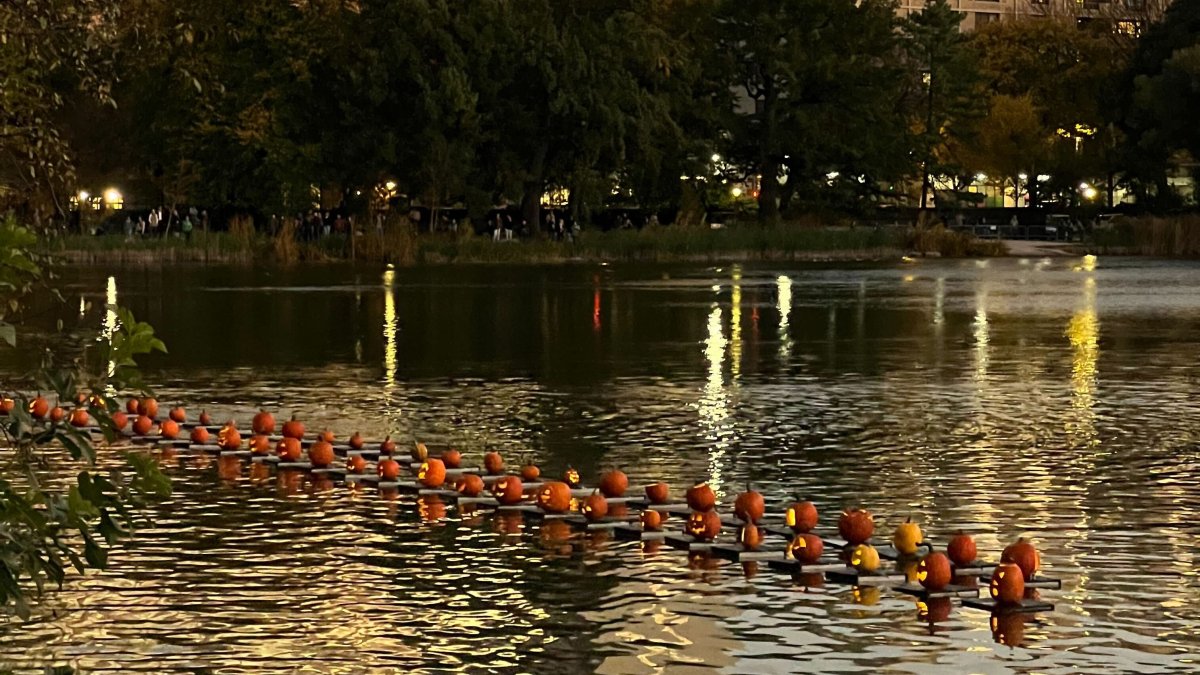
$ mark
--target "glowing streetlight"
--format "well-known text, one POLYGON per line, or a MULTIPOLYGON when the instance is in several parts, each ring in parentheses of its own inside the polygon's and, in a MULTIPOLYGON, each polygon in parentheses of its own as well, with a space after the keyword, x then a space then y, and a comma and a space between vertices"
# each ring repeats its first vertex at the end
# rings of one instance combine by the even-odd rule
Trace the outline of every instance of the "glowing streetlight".
POLYGON ((89 199, 90 195, 86 190, 82 190, 78 193, 77 198, 79 203, 85 203, 89 199))
POLYGON ((736 198, 740 197, 743 193, 743 191, 740 187, 734 186, 731 191, 732 196, 736 198))
POLYGON ((393 181, 387 181, 385 184, 385 188, 390 192, 395 190, 397 184, 393 181))
POLYGON ((1028 174, 1024 173, 1020 173, 1018 176, 1019 180, 1023 181, 1027 181, 1029 177, 1028 174))
POLYGON ((104 191, 103 197, 105 202, 111 207, 118 209, 123 207, 123 196, 120 191, 115 188, 111 187, 104 191))
POLYGON ((988 177, 987 176, 987 175, 983 173, 980 173, 975 176, 975 178, 977 182, 982 183, 986 181, 988 177))
POLYGON ((719 154, 713 154, 711 158, 712 162, 716 163, 721 161, 721 155, 719 154))

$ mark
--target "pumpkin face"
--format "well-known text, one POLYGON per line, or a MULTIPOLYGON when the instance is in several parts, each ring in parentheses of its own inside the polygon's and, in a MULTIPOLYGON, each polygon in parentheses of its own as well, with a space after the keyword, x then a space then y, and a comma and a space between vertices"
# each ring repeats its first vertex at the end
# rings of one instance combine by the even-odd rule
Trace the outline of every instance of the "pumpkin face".
POLYGON ((276 425, 275 419, 272 414, 261 408, 258 413, 253 416, 251 428, 254 433, 260 435, 269 435, 274 433, 276 425))
POLYGON ((493 483, 492 488, 493 495, 501 505, 516 505, 522 501, 524 494, 524 487, 519 477, 512 475, 508 475, 501 478, 493 483))
POLYGON ((128 423, 128 417, 123 411, 117 411, 111 415, 111 418, 114 428, 119 431, 124 430, 128 423))
POLYGON ((485 484, 480 476, 473 474, 465 474, 459 480, 456 486, 457 491, 462 495, 468 497, 477 497, 482 494, 485 484))
POLYGON ((816 527, 818 520, 818 513, 814 504, 811 501, 795 502, 789 506, 785 514, 785 520, 788 527, 795 533, 805 533, 810 532, 816 527))
POLYGON ((352 455, 347 458, 346 464, 348 472, 355 474, 361 474, 365 471, 367 464, 365 459, 360 455, 352 455))
POLYGON ((850 544, 855 545, 867 542, 870 538, 874 531, 873 517, 868 511, 852 507, 844 511, 839 519, 838 528, 840 536, 850 544))
POLYGON ((178 423, 171 419, 167 419, 162 422, 160 426, 160 434, 162 438, 170 440, 176 439, 178 437, 180 429, 178 423))
POLYGON ((694 511, 707 511, 711 510, 715 507, 716 497, 712 489, 705 483, 698 483, 687 490, 686 499, 688 506, 694 511))
POLYGON ((319 468, 324 468, 332 465, 334 458, 334 450, 330 443, 323 441, 318 441, 310 446, 308 450, 309 459, 313 466, 319 468))
POLYGON ((752 523, 745 523, 739 529, 737 537, 738 541, 745 550, 752 551, 756 550, 761 546, 763 539, 761 528, 752 523))
POLYGON ((441 459, 433 458, 429 458, 419 466, 417 473, 418 481, 425 487, 433 489, 439 488, 445 483, 446 473, 445 466, 441 459))
POLYGON ((551 513, 563 513, 569 510, 571 503, 571 495, 569 486, 562 482, 552 481, 544 484, 537 493, 537 503, 542 510, 551 513))
POLYGON ((362 450, 364 446, 364 440, 360 433, 356 431, 350 438, 348 442, 351 449, 358 450, 362 450))
POLYGON ((305 425, 294 416, 282 425, 282 436, 299 440, 303 439, 305 432, 305 425))
POLYGON ((190 434, 191 443, 198 445, 203 445, 208 443, 210 439, 210 434, 206 427, 198 426, 193 428, 190 434))
POLYGON ((645 490, 647 501, 652 504, 666 504, 669 498, 669 487, 667 483, 659 482, 647 486, 645 490))
POLYGON ((1017 565, 1010 563, 1002 563, 994 569, 989 585, 989 594, 991 598, 1002 604, 1018 604, 1024 598, 1025 587, 1023 571, 1017 565))
POLYGON ((269 454, 271 448, 269 438, 265 435, 259 434, 253 436, 250 441, 249 444, 251 450, 254 454, 263 455, 269 454))
POLYGON ((301 459, 302 449, 300 441, 294 438, 286 437, 280 440, 276 447, 276 452, 281 461, 288 462, 297 462, 301 459))
POLYGON ((136 398, 129 398, 126 403, 126 410, 127 414, 132 415, 139 415, 139 400, 136 398))
POLYGON ((207 426, 212 424, 212 418, 206 411, 202 410, 201 414, 199 416, 198 420, 199 424, 207 426))
POLYGON ((56 406, 49 411, 49 418, 52 423, 61 423, 65 419, 66 415, 65 411, 62 407, 56 406))
POLYGON ((594 492, 585 498, 581 505, 580 510, 587 520, 592 521, 600 521, 608 515, 609 508, 607 500, 600 492, 594 492))
POLYGON ((711 541, 719 534, 721 527, 720 517, 715 511, 710 510, 706 511, 692 511, 685 525, 684 532, 701 541, 711 541))
POLYGON ((952 576, 950 561, 942 552, 933 552, 926 556, 918 563, 916 575, 919 583, 924 587, 930 590, 942 590, 950 583, 952 576))
POLYGON ((915 554, 918 550, 918 546, 923 540, 923 535, 918 524, 913 522, 910 518, 899 525, 893 535, 893 545, 900 554, 910 556, 915 554))
POLYGON ((850 558, 850 565, 860 572, 868 574, 876 572, 879 568, 880 564, 880 558, 878 552, 874 547, 867 544, 862 544, 855 547, 852 552, 850 558))
POLYGON ((504 462, 499 452, 489 452, 484 455, 484 465, 486 472, 490 475, 498 475, 504 471, 504 462))
POLYGON ((738 495, 735 501, 734 508, 735 516, 741 520, 748 523, 757 523, 763 516, 765 512, 765 504, 763 496, 759 492, 752 490, 748 490, 738 495))
POLYGON ((567 483, 572 488, 579 488, 581 481, 581 477, 578 471, 572 467, 568 467, 563 476, 563 481, 567 483))
POLYGON ((89 423, 90 419, 88 412, 82 408, 77 408, 71 413, 70 420, 70 424, 75 427, 80 428, 86 427, 89 423))
POLYGON ((532 482, 537 481, 540 476, 540 469, 535 465, 531 464, 527 464, 521 467, 520 473, 522 480, 528 482, 532 482))
POLYGON ((169 413, 169 418, 178 424, 183 424, 186 420, 186 413, 183 407, 178 406, 171 409, 169 413))
POLYGON ((228 422, 218 433, 218 445, 223 450, 230 451, 239 450, 241 443, 241 436, 232 422, 228 422))
POLYGON ((443 463, 447 468, 454 469, 460 468, 462 459, 461 453, 455 449, 452 448, 443 453, 442 458, 443 463))
POLYGON ((135 421, 133 425, 133 430, 136 435, 141 436, 146 436, 151 432, 154 426, 153 420, 145 415, 140 415, 135 421))
POLYGON ((644 510, 640 517, 641 524, 644 531, 657 531, 661 530, 663 521, 663 514, 658 511, 652 510, 644 510))
POLYGON ((394 481, 399 477, 401 468, 399 463, 392 459, 388 458, 379 460, 377 467, 377 471, 379 476, 386 481, 394 481))
POLYGON ((151 397, 140 400, 137 407, 137 411, 139 415, 143 415, 152 419, 157 418, 158 408, 157 400, 151 397))
POLYGON ((824 551, 823 541, 818 536, 808 533, 802 533, 795 536, 789 544, 786 550, 787 557, 803 564, 814 564, 818 562, 824 551))
POLYGON ((624 495, 628 487, 628 480, 626 474, 616 468, 603 474, 599 480, 598 487, 603 494, 608 498, 618 498, 624 495))
POLYGON ((44 419, 48 414, 50 410, 49 402, 43 397, 39 395, 29 402, 28 411, 34 419, 44 419))
POLYGON ((383 454, 390 455, 395 453, 396 449, 396 443, 388 435, 380 445, 380 452, 383 454))
POLYGON ((7 415, 15 409, 15 400, 4 396, 4 398, 0 399, 0 414, 7 415))
POLYGON ((975 542, 972 537, 964 533, 960 532, 950 540, 947 549, 947 553, 949 558, 954 565, 958 567, 964 567, 972 565, 977 557, 977 550, 975 542))
POLYGON ((1031 581, 1040 567, 1040 556, 1033 545, 1022 538, 1005 548, 1001 557, 1001 562, 1015 564, 1023 571, 1024 581, 1031 581))

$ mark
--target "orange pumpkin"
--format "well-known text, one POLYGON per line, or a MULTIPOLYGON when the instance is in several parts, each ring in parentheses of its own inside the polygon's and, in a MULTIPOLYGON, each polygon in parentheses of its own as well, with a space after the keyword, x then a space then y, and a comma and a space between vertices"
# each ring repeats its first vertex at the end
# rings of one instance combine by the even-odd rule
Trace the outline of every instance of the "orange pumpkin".
POLYGON ((171 419, 166 419, 160 425, 160 437, 171 440, 178 437, 180 430, 179 424, 175 421, 171 419))
POLYGON ((803 564, 814 564, 818 562, 824 552, 824 544, 820 537, 809 533, 800 533, 795 536, 788 545, 786 552, 787 557, 794 559, 803 564))
POLYGON ((867 511, 854 507, 845 510, 839 518, 838 529, 840 536, 852 545, 862 544, 869 540, 874 530, 873 516, 867 511))
POLYGON ((1040 567, 1040 556, 1034 546, 1021 537, 1014 543, 1005 548, 1001 556, 1001 563, 1012 563, 1016 565, 1023 571, 1024 581, 1031 581, 1040 567))
POLYGON ((233 451, 240 449, 241 443, 241 436, 231 420, 218 433, 218 445, 222 450, 233 451))
POLYGON ((158 409, 158 404, 155 398, 149 397, 139 401, 137 408, 138 414, 154 419, 157 417, 158 409))
POLYGON ((745 550, 753 551, 758 549, 761 545, 763 540, 763 534, 761 528, 751 522, 747 522, 739 528, 737 536, 738 542, 742 545, 745 550))
POLYGON ((481 477, 475 474, 464 474, 459 480, 456 486, 457 491, 462 495, 468 497, 477 497, 481 495, 485 489, 485 485, 481 477))
POLYGON ((70 419, 70 424, 75 427, 79 428, 86 427, 90 421, 90 417, 86 409, 82 408, 75 408, 71 414, 70 419))
POLYGON ((951 539, 947 547, 947 553, 949 558, 954 565, 958 567, 963 567, 970 566, 977 559, 977 548, 975 542, 971 536, 960 531, 960 532, 951 539))
POLYGON ((706 483, 700 482, 688 489, 686 493, 686 500, 689 507, 694 511, 710 511, 715 507, 716 499, 715 493, 706 483))
POLYGON ((721 529, 720 516, 714 511, 693 511, 686 522, 684 532, 702 541, 710 541, 718 535, 721 529))
POLYGON ((184 407, 178 406, 171 409, 169 413, 169 419, 178 424, 183 424, 186 420, 186 413, 184 407))
POLYGON ((129 398, 126 403, 126 410, 127 414, 132 415, 139 415, 139 407, 140 401, 136 398, 129 398))
POLYGON ((15 409, 15 401, 11 398, 5 397, 0 400, 0 414, 7 415, 15 409))
POLYGON ((276 454, 283 462, 297 462, 301 459, 302 449, 300 441, 291 437, 285 437, 280 440, 276 446, 276 454))
POLYGON ((749 489, 739 495, 735 500, 734 508, 735 516, 741 520, 748 523, 755 523, 762 519, 765 512, 765 502, 763 496, 759 492, 749 489))
POLYGON ((117 411, 111 415, 112 423, 116 430, 121 431, 128 425, 128 416, 122 411, 117 411))
POLYGON ((594 522, 601 520, 608 515, 609 507, 607 500, 599 491, 595 491, 584 499, 581 505, 580 510, 587 520, 594 522))
POLYGON ((313 466, 319 468, 324 468, 333 464, 335 455, 333 448, 330 443, 323 441, 319 441, 312 444, 308 450, 308 457, 313 466))
POLYGON ((66 415, 65 410, 59 406, 54 406, 49 413, 49 418, 52 423, 60 423, 65 419, 66 415))
POLYGON ((326 429, 319 433, 317 437, 317 441, 323 441, 332 444, 335 439, 334 435, 331 430, 326 429))
POLYGON ((212 419, 210 415, 203 409, 198 418, 199 425, 208 426, 212 424, 212 419))
POLYGON ((563 481, 567 483, 572 488, 578 488, 581 483, 581 477, 578 471, 572 467, 568 466, 563 476, 563 481))
POLYGON ((533 464, 526 464, 520 468, 520 474, 523 481, 530 482, 536 482, 540 476, 540 468, 533 464))
POLYGON ((31 400, 28 406, 28 410, 31 416, 36 419, 44 419, 48 414, 50 410, 50 405, 46 398, 40 395, 31 400))
POLYGON ((570 509, 571 499, 570 487, 559 481, 548 481, 540 488, 537 494, 537 503, 542 510, 551 513, 564 513, 570 509))
POLYGON ((461 454, 458 450, 451 448, 444 452, 442 456, 442 461, 448 469, 457 469, 461 467, 462 458, 461 454))
POLYGON ((191 443, 198 445, 204 445, 208 443, 210 439, 210 435, 206 427, 198 426, 193 428, 190 434, 191 443))
POLYGON ((265 455, 269 454, 271 449, 269 437, 260 433, 252 437, 249 444, 251 450, 254 454, 265 455))
POLYGON ((135 421, 133 425, 133 430, 136 436, 146 436, 153 430, 154 424, 153 420, 149 417, 141 414, 135 421))
POLYGON ((1001 604, 1019 604, 1023 598, 1025 590, 1024 575, 1020 567, 1012 563, 1001 563, 994 569, 989 585, 989 596, 1001 604))
POLYGON ((429 458, 419 466, 417 473, 417 478, 422 485, 428 488, 434 489, 439 488, 445 483, 446 473, 445 466, 441 459, 433 458, 429 458))
POLYGON ((785 517, 787 526, 795 533, 804 533, 811 532, 816 526, 818 522, 818 512, 814 504, 810 501, 797 501, 789 506, 786 512, 785 517))
POLYGON ((653 510, 646 510, 642 512, 640 519, 644 531, 657 531, 661 530, 664 517, 661 512, 653 510))
POLYGON ((504 468, 504 462, 499 452, 489 452, 484 455, 484 465, 486 472, 490 475, 497 475, 503 472, 504 468))
POLYGON ((378 475, 386 481, 395 481, 399 477, 401 469, 400 465, 396 460, 389 458, 379 460, 377 467, 378 475))
POLYGON ((260 435, 269 435, 275 432, 276 422, 274 416, 264 409, 260 409, 260 411, 253 416, 251 428, 254 433, 260 435))
POLYGON ((514 505, 520 503, 524 496, 524 487, 519 477, 514 475, 509 475, 501 478, 492 484, 492 493, 499 503, 503 505, 514 505))
POLYGON ((356 431, 350 438, 348 442, 351 449, 358 450, 363 449, 365 443, 363 438, 360 433, 356 431))
POLYGON ((618 469, 612 469, 601 476, 598 485, 599 490, 608 498, 618 498, 624 495, 628 487, 628 480, 626 475, 618 469))
POLYGON ((361 474, 365 471, 367 464, 365 459, 360 455, 352 455, 347 458, 347 468, 348 472, 356 474, 361 474))
POLYGON ((942 590, 950 583, 952 576, 950 561, 946 555, 940 552, 934 552, 925 556, 917 565, 917 579, 924 588, 931 590, 942 590))
POLYGON ((305 433, 305 425, 294 416, 291 419, 285 422, 282 427, 282 434, 284 437, 291 438, 298 440, 302 440, 305 433))
POLYGON ((669 498, 669 485, 663 482, 659 482, 646 486, 645 491, 647 501, 652 504, 666 504, 669 498))
POLYGON ((395 442, 388 435, 384 441, 380 443, 380 453, 390 455, 395 453, 397 447, 395 442))

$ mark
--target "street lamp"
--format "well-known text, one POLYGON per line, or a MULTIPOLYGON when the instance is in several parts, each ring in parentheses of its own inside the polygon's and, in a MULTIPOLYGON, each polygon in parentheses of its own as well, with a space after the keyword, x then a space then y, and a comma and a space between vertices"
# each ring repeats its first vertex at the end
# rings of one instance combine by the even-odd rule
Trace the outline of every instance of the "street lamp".
POLYGON ((106 189, 103 196, 107 205, 115 209, 119 209, 123 207, 123 196, 120 191, 113 187, 106 189))

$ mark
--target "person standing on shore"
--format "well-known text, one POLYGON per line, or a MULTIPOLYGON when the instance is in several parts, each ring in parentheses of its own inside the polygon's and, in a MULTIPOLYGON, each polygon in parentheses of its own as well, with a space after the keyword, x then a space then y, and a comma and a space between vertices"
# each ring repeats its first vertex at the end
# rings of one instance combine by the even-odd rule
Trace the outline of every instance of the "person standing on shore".
POLYGON ((156 208, 151 210, 148 216, 148 221, 139 221, 139 236, 145 236, 148 224, 151 231, 157 228, 160 217, 159 210, 156 208))

